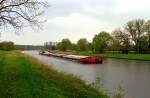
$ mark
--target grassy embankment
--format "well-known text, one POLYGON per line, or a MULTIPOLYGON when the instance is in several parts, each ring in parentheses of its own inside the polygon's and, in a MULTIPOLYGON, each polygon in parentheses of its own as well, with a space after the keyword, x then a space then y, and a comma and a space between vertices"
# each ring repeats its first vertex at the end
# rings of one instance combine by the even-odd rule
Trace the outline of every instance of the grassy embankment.
POLYGON ((66 75, 63 73, 61 73, 49 68, 45 65, 38 63, 35 59, 28 57, 16 52, 8 52, 0 51, 0 98, 109 98, 109 97, 100 92, 93 88, 87 85, 81 80, 71 75, 66 75))
POLYGON ((109 53, 100 54, 85 52, 75 52, 74 54, 82 55, 93 56, 102 57, 107 58, 111 58, 122 59, 135 60, 148 61, 150 61, 150 54, 120 54, 114 53, 115 54, 111 53, 107 54, 109 53))

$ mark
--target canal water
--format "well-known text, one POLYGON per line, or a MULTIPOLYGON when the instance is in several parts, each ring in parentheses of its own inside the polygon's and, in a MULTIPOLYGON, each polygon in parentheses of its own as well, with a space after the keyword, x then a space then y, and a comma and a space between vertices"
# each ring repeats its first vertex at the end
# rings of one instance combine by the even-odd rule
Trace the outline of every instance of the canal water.
POLYGON ((51 67, 58 70, 59 71, 73 74, 79 77, 84 80, 88 83, 91 83, 95 81, 96 81, 99 77, 101 81, 100 81, 103 85, 103 89, 107 91, 109 93, 113 93, 118 86, 121 85, 121 86, 124 90, 125 93, 133 98, 150 98, 150 62, 146 61, 138 61, 130 60, 112 59, 108 59, 102 64, 90 64, 86 65, 77 63, 59 58, 44 56, 38 54, 38 51, 25 51, 23 52, 33 57, 38 59, 39 61, 47 64, 51 67))

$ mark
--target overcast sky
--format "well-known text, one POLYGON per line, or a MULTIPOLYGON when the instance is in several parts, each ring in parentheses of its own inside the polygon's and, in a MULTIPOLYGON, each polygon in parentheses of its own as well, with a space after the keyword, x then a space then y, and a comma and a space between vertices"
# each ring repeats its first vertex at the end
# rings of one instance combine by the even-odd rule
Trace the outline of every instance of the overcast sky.
POLYGON ((27 29, 21 32, 20 31, 20 35, 16 35, 15 33, 3 31, 0 40, 3 41, 3 40, 12 41, 16 43, 17 44, 41 45, 46 41, 59 41, 63 38, 69 38, 72 42, 76 42, 78 39, 82 38, 86 38, 90 41, 92 40, 93 36, 101 31, 106 31, 110 32, 114 29, 124 25, 127 21, 132 20, 130 19, 142 18, 146 20, 150 19, 150 0, 47 0, 51 6, 46 11, 44 16, 47 20, 47 22, 43 24, 43 30, 41 30, 34 32, 30 29, 27 29))

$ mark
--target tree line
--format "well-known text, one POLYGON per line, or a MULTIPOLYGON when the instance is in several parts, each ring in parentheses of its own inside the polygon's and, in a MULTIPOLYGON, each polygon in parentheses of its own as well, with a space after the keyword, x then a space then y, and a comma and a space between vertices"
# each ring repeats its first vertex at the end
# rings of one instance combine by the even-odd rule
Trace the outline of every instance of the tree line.
POLYGON ((14 50, 14 43, 10 41, 2 41, 4 42, 0 42, 0 50, 8 51, 13 50, 14 50))
POLYGON ((14 50, 39 50, 43 49, 43 46, 41 45, 14 45, 14 50))
POLYGON ((44 48, 42 45, 17 45, 15 44, 11 41, 2 41, 4 42, 0 42, 0 50, 8 51, 15 50, 40 50, 44 48))
POLYGON ((64 39, 61 39, 63 40, 52 47, 56 47, 53 49, 57 49, 63 51, 75 50, 76 51, 92 51, 98 53, 102 53, 106 51, 116 51, 122 53, 127 53, 131 52, 140 53, 150 53, 150 20, 146 21, 143 19, 135 19, 129 21, 123 26, 114 30, 110 33, 105 31, 101 31, 100 33, 95 35, 92 41, 93 42, 88 42, 86 38, 82 38, 78 40, 76 44, 71 42, 68 38, 64 39))

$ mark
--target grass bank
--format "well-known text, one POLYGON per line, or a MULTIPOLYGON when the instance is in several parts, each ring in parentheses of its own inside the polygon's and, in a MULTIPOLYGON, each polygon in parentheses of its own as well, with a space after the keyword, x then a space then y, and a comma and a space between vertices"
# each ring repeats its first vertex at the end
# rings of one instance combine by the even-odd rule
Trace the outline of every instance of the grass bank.
POLYGON ((135 60, 146 61, 150 61, 150 54, 119 54, 115 53, 113 54, 109 54, 103 53, 105 54, 100 54, 85 52, 76 52, 73 54, 83 55, 90 56, 94 56, 107 58, 111 58, 122 59, 135 60))
POLYGON ((81 80, 71 75, 66 75, 49 68, 46 66, 37 62, 37 61, 29 57, 27 57, 19 53, 12 51, 14 52, 8 52, 0 51, 0 98, 109 98, 108 96, 87 85, 81 80))

